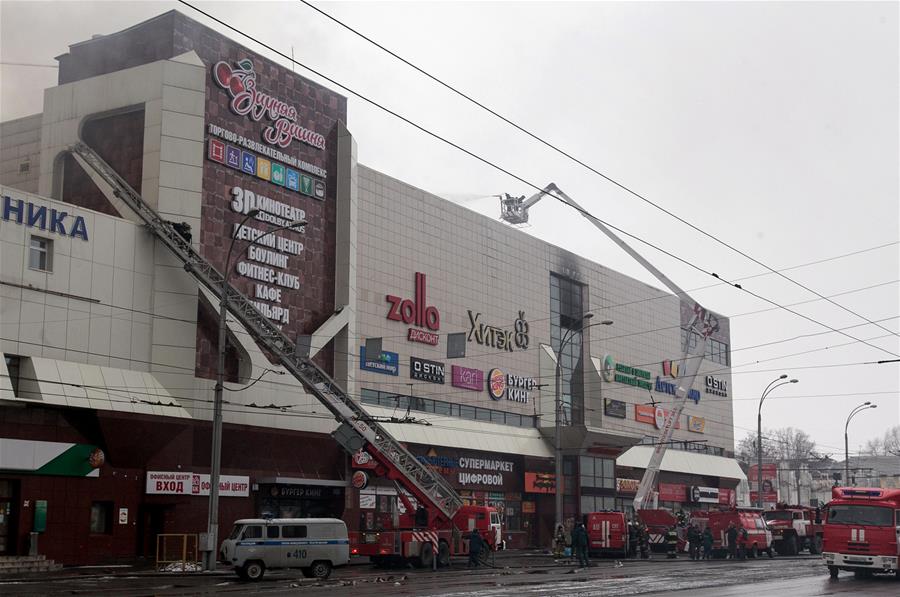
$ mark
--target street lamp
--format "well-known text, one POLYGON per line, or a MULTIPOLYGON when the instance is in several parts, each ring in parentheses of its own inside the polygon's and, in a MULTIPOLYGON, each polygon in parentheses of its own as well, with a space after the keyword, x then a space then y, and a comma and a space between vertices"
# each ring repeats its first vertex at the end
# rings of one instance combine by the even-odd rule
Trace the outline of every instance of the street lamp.
POLYGON ((877 408, 877 406, 868 401, 867 401, 853 409, 846 420, 844 437, 845 435, 845 486, 850 486, 849 465, 848 434, 848 428, 850 420, 858 413, 864 410, 877 408))
POLYGON ((594 316, 591 312, 584 314, 580 323, 576 328, 567 328, 560 342, 559 348, 556 354, 555 381, 555 474, 556 481, 555 512, 556 523, 554 527, 554 535, 558 527, 562 524, 563 516, 563 486, 562 482, 563 476, 561 434, 561 414, 562 410, 561 391, 561 361, 562 353, 567 343, 574 337, 574 333, 583 331, 591 327, 602 325, 613 325, 613 320, 605 320, 585 326, 586 321, 594 316))
MULTIPOLYGON (((222 415, 226 342, 226 322, 228 302, 230 266, 232 254, 237 238, 233 232, 225 263, 222 279, 219 310, 218 358, 214 399, 213 427, 209 505, 206 548, 203 565, 204 570, 214 570, 216 566, 219 505, 219 482, 221 467, 222 415)), ((305 220, 296 220, 268 231, 251 241, 248 246, 256 244, 264 237, 283 230, 307 224, 305 220)), ((253 208, 249 211, 240 222, 236 230, 240 231, 248 220, 258 215, 261 210, 253 208)))
POLYGON ((762 466, 761 427, 761 409, 764 401, 771 391, 780 386, 798 382, 797 378, 786 381, 781 381, 787 379, 787 374, 782 374, 768 385, 762 393, 758 409, 758 424, 757 447, 757 507, 762 508, 763 501, 762 494, 762 481, 763 477, 762 466))

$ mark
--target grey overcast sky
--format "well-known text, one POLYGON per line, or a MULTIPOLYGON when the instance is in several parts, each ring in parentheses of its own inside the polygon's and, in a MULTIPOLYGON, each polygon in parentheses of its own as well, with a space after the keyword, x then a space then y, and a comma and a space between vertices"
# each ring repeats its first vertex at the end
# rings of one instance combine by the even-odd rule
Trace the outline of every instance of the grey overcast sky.
MULTIPOLYGON (((898 3, 827 2, 502 3, 443 3, 335 2, 318 6, 659 204, 778 270, 892 243, 881 248, 787 272, 789 276, 889 329, 891 334, 819 299, 773 274, 744 280, 746 288, 805 314, 885 349, 873 349, 782 310, 745 315, 771 306, 725 284, 696 291, 695 298, 732 319, 736 440, 755 428, 756 406, 761 390, 782 371, 801 381, 773 392, 764 409, 765 427, 797 426, 809 432, 824 452, 843 459, 843 424, 850 409, 869 399, 879 407, 853 418, 850 452, 900 422, 900 364, 856 365, 900 355, 897 332, 900 307, 900 207, 898 3), (795 340, 757 348, 751 347, 790 338, 795 340)), ((732 281, 763 272, 763 268, 726 249, 466 103, 300 3, 201 2, 203 9, 302 61, 540 186, 555 182, 594 214, 732 281)), ((175 2, 4 2, 0 3, 2 72, 0 116, 5 120, 42 111, 42 89, 55 83, 55 70, 12 63, 54 64, 69 44, 116 31, 174 8, 220 30, 204 17, 175 2)), ((358 141, 360 162, 494 218, 498 217, 497 193, 530 194, 531 189, 350 96, 348 125, 358 141)), ((570 209, 546 198, 532 210, 529 233, 652 284, 660 285, 570 209)), ((686 290, 709 285, 715 280, 638 243, 636 247, 686 290)), ((254 42, 227 33, 257 51, 254 42)))

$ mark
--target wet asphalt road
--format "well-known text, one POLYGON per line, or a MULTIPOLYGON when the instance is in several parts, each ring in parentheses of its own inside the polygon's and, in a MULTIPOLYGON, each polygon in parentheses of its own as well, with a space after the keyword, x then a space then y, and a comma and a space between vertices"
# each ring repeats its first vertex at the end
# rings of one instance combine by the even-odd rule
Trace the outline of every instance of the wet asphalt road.
POLYGON ((459 565, 436 573, 423 570, 377 570, 367 565, 349 567, 336 571, 329 581, 317 582, 302 578, 296 571, 271 572, 259 583, 242 583, 231 573, 168 576, 135 574, 118 569, 114 575, 94 574, 77 578, 71 573, 19 582, 0 581, 0 595, 38 596, 77 595, 131 597, 189 595, 242 595, 331 597, 349 595, 354 597, 385 596, 497 597, 536 597, 569 596, 578 597, 682 594, 686 597, 721 597, 763 595, 799 597, 825 595, 900 595, 900 582, 891 577, 857 579, 851 574, 843 572, 837 581, 830 580, 820 557, 761 559, 742 562, 717 561, 703 562, 655 560, 648 562, 626 560, 621 568, 614 567, 612 560, 598 560, 589 569, 575 569, 571 565, 556 564, 548 557, 523 555, 498 556, 495 568, 468 570, 459 565))

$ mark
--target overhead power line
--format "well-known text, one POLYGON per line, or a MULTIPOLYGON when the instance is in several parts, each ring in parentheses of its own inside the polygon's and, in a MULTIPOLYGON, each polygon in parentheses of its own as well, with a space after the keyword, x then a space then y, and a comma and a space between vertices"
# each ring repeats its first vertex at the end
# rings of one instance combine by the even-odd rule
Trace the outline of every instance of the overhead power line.
POLYGON ((608 175, 556 145, 529 130, 469 95, 437 77, 349 25, 305 0, 298 0, 303 4, 390 55, 431 80, 511 126, 519 131, 586 169, 629 194, 723 246, 797 286, 813 294, 835 306, 867 322, 895 335, 900 334, 882 326, 863 315, 843 305, 824 296, 819 292, 779 271, 715 235, 708 232, 608 175))
MULTIPOLYGON (((431 137, 456 149, 484 164, 542 193, 544 191, 540 186, 443 136, 421 125, 340 82, 276 49, 272 46, 184 0, 179 0, 180 3, 205 16, 211 20, 283 58, 371 105, 387 113, 431 137)), ((840 334, 891 356, 900 358, 900 355, 882 347, 851 335, 825 323, 786 307, 776 302, 726 279, 649 241, 635 235, 597 217, 588 211, 567 202, 560 197, 551 196, 589 219, 599 222, 612 229, 708 276, 713 277, 758 299, 780 308, 796 316, 840 334)), ((897 336, 896 332, 886 330, 892 335, 897 336)))

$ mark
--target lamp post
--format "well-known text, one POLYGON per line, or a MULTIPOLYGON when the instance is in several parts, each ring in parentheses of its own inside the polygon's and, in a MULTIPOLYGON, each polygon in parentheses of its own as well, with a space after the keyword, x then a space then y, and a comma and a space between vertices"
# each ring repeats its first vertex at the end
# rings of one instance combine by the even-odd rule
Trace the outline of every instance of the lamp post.
POLYGON ((761 410, 763 403, 766 398, 775 388, 792 383, 798 383, 798 379, 792 379, 788 381, 782 381, 788 378, 787 374, 782 374, 768 385, 762 393, 758 408, 758 423, 757 446, 757 507, 762 508, 763 501, 762 492, 762 483, 763 479, 762 464, 761 427, 761 410))
POLYGON ((845 439, 845 478, 844 480, 845 486, 850 486, 849 465, 848 434, 848 428, 850 420, 858 413, 864 410, 877 408, 877 405, 872 404, 869 400, 853 409, 850 413, 845 424, 845 431, 844 435, 845 439))
POLYGON ((586 329, 600 325, 612 325, 614 321, 604 320, 594 324, 585 325, 586 321, 593 317, 593 313, 585 313, 582 318, 580 325, 576 328, 567 328, 560 342, 559 348, 556 354, 555 381, 555 475, 556 482, 555 511, 556 523, 554 527, 554 534, 563 520, 563 477, 561 431, 561 414, 562 410, 561 391, 561 361, 562 353, 566 345, 574 336, 574 332, 582 332, 586 329))
MULTIPOLYGON (((221 469, 222 414, 226 341, 226 323, 228 302, 230 266, 232 254, 237 239, 233 233, 226 257, 222 281, 220 299, 218 341, 218 357, 214 398, 213 427, 209 505, 206 549, 203 564, 204 570, 216 570, 219 503, 219 481, 221 469)), ((266 232, 250 242, 248 246, 257 243, 264 237, 283 230, 306 224, 304 220, 297 220, 266 232)), ((260 209, 251 209, 238 224, 237 231, 241 230, 246 222, 260 213, 260 209)))

